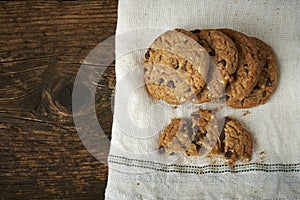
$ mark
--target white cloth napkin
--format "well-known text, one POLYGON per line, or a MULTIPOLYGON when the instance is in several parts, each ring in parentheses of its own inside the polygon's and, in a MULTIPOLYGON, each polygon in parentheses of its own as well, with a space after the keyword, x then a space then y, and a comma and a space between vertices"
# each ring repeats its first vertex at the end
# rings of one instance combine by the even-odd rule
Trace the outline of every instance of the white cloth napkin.
MULTIPOLYGON (((296 0, 292 1, 264 1, 220 0, 216 1, 206 0, 153 0, 149 1, 139 0, 119 0, 116 44, 116 75, 117 81, 114 116, 110 154, 108 159, 109 165, 109 174, 106 192, 106 199, 211 199, 225 199, 238 198, 242 199, 265 198, 280 198, 295 199, 300 198, 300 139, 299 135, 300 125, 300 29, 300 3, 296 0), (250 114, 243 116, 243 109, 233 109, 226 107, 220 111, 221 115, 230 115, 240 120, 253 135, 255 142, 252 161, 248 163, 237 162, 231 169, 218 160, 212 160, 207 158, 187 157, 180 155, 168 156, 157 154, 159 131, 163 129, 173 117, 188 117, 197 106, 190 103, 179 106, 175 109, 170 105, 153 99, 148 95, 143 83, 143 73, 140 66, 145 50, 158 35, 173 28, 183 28, 188 30, 210 28, 231 28, 261 39, 273 47, 280 65, 280 76, 278 88, 275 93, 266 104, 249 109, 250 114)), ((204 104, 205 109, 216 105, 204 104)))

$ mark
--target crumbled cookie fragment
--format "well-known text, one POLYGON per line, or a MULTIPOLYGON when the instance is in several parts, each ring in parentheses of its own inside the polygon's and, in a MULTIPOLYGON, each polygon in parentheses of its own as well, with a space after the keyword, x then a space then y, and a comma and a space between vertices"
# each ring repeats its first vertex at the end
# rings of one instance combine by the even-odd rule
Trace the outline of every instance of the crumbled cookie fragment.
POLYGON ((249 110, 244 110, 243 113, 244 117, 245 116, 251 113, 249 110))
POLYGON ((265 152, 264 151, 260 151, 259 154, 260 163, 264 163, 265 159, 265 152))

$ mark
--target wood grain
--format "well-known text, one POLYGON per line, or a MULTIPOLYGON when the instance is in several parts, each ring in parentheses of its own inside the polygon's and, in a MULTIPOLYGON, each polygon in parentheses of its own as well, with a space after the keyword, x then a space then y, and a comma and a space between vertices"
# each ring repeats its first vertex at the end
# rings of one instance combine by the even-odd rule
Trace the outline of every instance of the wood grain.
MULTIPOLYGON (((71 94, 74 81, 78 69, 88 53, 102 41, 114 35, 117 21, 117 0, 103 0, 101 1, 31 1, 1 2, 0 9, 0 199, 103 199, 107 178, 107 164, 101 162, 96 159, 87 151, 77 134, 74 124, 71 110, 72 106, 71 94)), ((103 68, 104 74, 97 85, 96 106, 98 120, 107 137, 110 138, 112 118, 111 101, 113 97, 115 81, 114 64, 107 68, 103 68)))

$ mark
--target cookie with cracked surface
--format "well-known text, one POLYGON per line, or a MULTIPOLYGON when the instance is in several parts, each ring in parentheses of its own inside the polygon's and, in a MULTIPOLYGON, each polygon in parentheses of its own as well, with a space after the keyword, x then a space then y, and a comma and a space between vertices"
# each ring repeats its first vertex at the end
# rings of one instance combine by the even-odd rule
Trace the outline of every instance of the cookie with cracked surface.
POLYGON ((212 71, 209 72, 208 79, 208 86, 200 93, 197 96, 193 101, 197 103, 201 103, 211 101, 211 98, 219 98, 225 95, 225 88, 232 74, 234 74, 237 68, 238 64, 238 51, 234 42, 225 34, 218 30, 212 29, 205 29, 201 30, 197 29, 197 30, 192 31, 198 38, 201 45, 207 50, 215 65, 211 66, 212 71), (213 69, 212 68, 217 68, 217 70, 213 69))
POLYGON ((205 43, 204 47, 208 52, 214 63, 219 71, 221 76, 222 76, 224 87, 227 83, 230 78, 230 75, 234 74, 237 68, 238 64, 238 51, 234 42, 225 34, 218 30, 210 29, 204 29, 196 32, 194 30, 194 34, 199 38, 200 45, 201 44, 205 43), (207 47, 208 45, 209 49, 207 49, 206 45, 207 47))
POLYGON ((226 89, 227 101, 227 105, 231 106, 235 104, 234 101, 240 101, 249 95, 252 91, 252 90, 258 82, 260 73, 262 69, 258 56, 258 51, 256 46, 254 42, 248 37, 244 34, 240 32, 229 29, 218 29, 229 37, 235 44, 237 48, 238 52, 238 66, 235 72, 229 81, 229 83, 226 89))
POLYGON ((179 31, 174 30, 168 31, 159 36, 150 46, 145 55, 145 59, 143 65, 145 72, 144 76, 147 89, 154 98, 161 99, 171 104, 180 104, 185 102, 203 90, 209 67, 209 57, 204 48, 200 46, 196 40, 183 33, 183 29, 179 31), (183 90, 179 89, 177 83, 181 86, 188 84, 188 88, 184 87, 183 90), (172 78, 167 74, 172 74, 177 74, 172 78), (162 94, 168 94, 166 97, 162 94), (158 70, 164 73, 159 73, 158 70), (154 94, 161 94, 159 95, 152 95, 154 94), (170 83, 169 85, 165 83, 170 83), (167 71, 167 73, 163 72, 167 71))
POLYGON ((253 140, 250 132, 244 128, 244 126, 238 120, 228 117, 226 117, 224 127, 220 135, 220 136, 219 140, 217 144, 211 152, 210 155, 221 155, 226 161, 230 166, 238 160, 244 160, 248 162, 251 160, 253 148, 253 140))
POLYGON ((278 64, 276 60, 275 54, 271 47, 262 41, 256 38, 251 38, 252 41, 256 44, 258 48, 261 55, 265 57, 265 59, 262 59, 263 65, 262 71, 261 71, 258 83, 253 89, 251 93, 245 98, 241 101, 238 101, 231 105, 232 107, 237 108, 248 108, 263 104, 269 99, 274 92, 277 86, 278 80, 278 64))
POLYGON ((167 125, 160 135, 159 140, 159 153, 163 154, 164 153, 171 155, 175 153, 180 153, 189 156, 194 156, 198 155, 198 150, 197 146, 193 143, 192 144, 190 128, 190 123, 187 119, 179 118, 174 118, 169 125, 167 125))

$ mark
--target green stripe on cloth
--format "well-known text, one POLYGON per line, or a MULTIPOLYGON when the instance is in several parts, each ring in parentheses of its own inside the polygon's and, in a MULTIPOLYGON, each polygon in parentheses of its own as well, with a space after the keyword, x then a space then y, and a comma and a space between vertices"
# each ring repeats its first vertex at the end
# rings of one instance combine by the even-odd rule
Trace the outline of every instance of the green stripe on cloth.
POLYGON ((196 174, 219 173, 227 173, 225 172, 237 173, 254 171, 271 172, 300 172, 300 163, 293 164, 273 163, 275 164, 252 163, 243 164, 235 165, 231 168, 226 165, 215 165, 193 166, 183 165, 169 164, 157 163, 157 162, 141 160, 128 158, 115 155, 109 155, 108 160, 109 163, 127 166, 132 167, 136 167, 145 169, 149 169, 157 171, 167 172, 188 173, 196 174))

